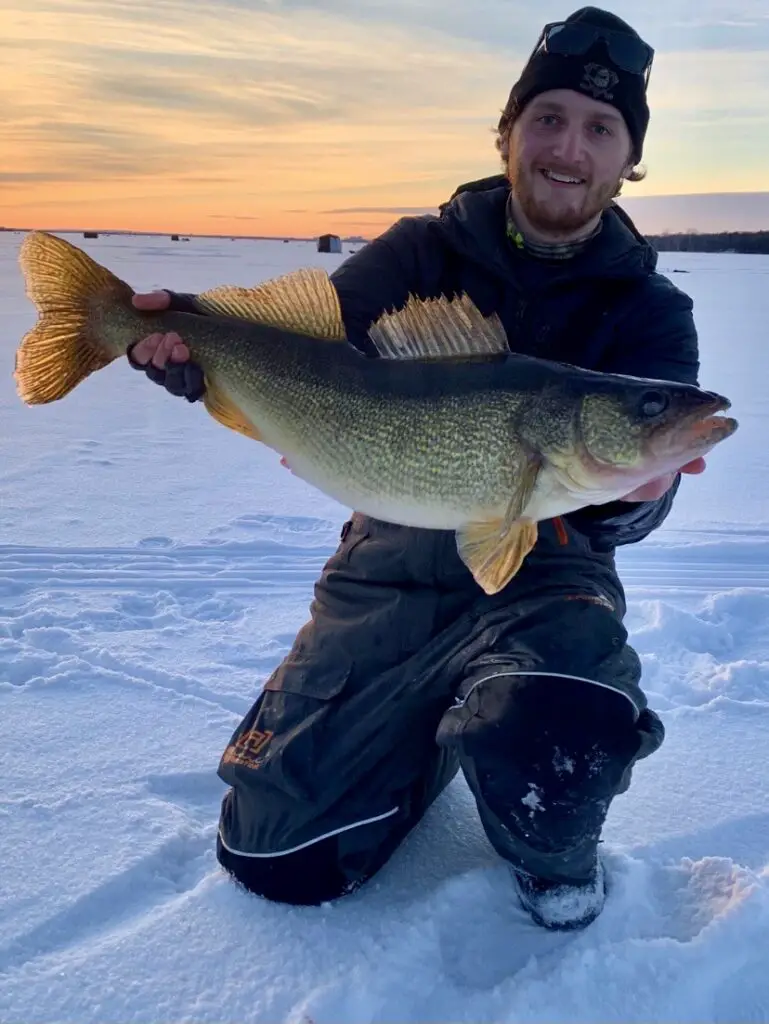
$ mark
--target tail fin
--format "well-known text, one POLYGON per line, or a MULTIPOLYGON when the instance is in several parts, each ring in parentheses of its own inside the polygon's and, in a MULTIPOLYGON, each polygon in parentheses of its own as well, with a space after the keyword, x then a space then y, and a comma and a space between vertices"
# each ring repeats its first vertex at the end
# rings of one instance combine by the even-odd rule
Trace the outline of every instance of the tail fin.
POLYGON ((130 306, 133 289, 64 239, 42 232, 30 232, 22 243, 19 260, 26 282, 27 295, 37 308, 39 319, 35 327, 25 335, 16 353, 15 378, 19 395, 26 404, 43 404, 63 398, 91 373, 104 367, 122 354, 121 349, 99 336, 100 309, 117 304, 130 306))

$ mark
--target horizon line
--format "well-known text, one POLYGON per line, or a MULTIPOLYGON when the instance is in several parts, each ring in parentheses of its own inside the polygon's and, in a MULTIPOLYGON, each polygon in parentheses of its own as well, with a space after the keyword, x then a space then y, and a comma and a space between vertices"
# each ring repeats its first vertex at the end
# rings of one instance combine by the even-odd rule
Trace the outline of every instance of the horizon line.
MULTIPOLYGON (((216 232, 184 231, 173 229, 138 230, 118 227, 66 227, 0 225, 0 232, 27 232, 38 230, 64 234, 78 234, 86 232, 94 232, 104 235, 117 234, 155 237, 164 235, 203 238, 238 238, 260 240, 314 241, 322 234, 335 234, 344 241, 369 241, 370 237, 357 234, 343 234, 338 231, 326 231, 300 236, 281 233, 263 234, 241 233, 237 231, 216 232)), ((727 199, 731 197, 760 197, 769 199, 769 190, 753 191, 720 191, 656 194, 636 196, 624 194, 616 198, 617 206, 643 204, 649 201, 727 199)), ((395 216, 413 214, 416 208, 402 206, 376 208, 379 213, 389 211, 395 216)), ((745 229, 725 229, 717 231, 695 228, 700 233, 717 234, 745 232, 745 229)), ((670 233, 686 234, 690 232, 665 228, 659 231, 647 232, 651 235, 670 233)), ((440 205, 419 207, 426 215, 434 211, 437 216, 440 205)), ((769 230, 769 225, 765 228, 752 229, 746 233, 769 230)), ((372 238, 387 228, 385 224, 372 238)))

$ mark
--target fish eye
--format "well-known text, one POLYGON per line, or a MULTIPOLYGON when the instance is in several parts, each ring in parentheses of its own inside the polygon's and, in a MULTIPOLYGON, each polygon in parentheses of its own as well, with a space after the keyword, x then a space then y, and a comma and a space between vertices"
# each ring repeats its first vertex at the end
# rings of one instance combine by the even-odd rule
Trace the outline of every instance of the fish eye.
POLYGON ((639 411, 642 417, 651 419, 656 417, 663 413, 667 408, 669 404, 669 398, 664 392, 657 390, 646 390, 641 397, 639 405, 639 411))

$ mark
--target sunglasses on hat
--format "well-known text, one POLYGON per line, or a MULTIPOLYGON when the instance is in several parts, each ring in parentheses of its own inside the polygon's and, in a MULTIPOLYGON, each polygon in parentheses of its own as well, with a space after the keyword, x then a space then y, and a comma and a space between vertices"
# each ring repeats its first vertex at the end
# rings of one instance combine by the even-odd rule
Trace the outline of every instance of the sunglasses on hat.
POLYGON ((637 36, 583 22, 557 22, 546 24, 532 53, 532 56, 538 52, 568 56, 583 56, 599 41, 603 41, 607 48, 610 59, 616 67, 633 74, 644 75, 647 83, 649 78, 654 56, 654 49, 637 36))

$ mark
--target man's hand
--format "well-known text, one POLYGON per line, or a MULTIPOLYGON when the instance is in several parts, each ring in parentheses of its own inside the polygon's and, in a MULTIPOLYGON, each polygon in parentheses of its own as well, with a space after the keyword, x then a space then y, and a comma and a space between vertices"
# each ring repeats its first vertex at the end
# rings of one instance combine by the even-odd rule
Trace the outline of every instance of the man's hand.
MULTIPOLYGON (((184 397, 191 402, 197 401, 205 393, 205 383, 202 371, 198 365, 190 361, 190 349, 175 332, 164 333, 153 333, 130 347, 127 354, 131 366, 146 373, 149 378, 177 397, 184 397)), ((170 294, 164 290, 150 293, 134 294, 132 301, 135 308, 145 311, 155 312, 167 309, 170 304, 170 294)))
MULTIPOLYGON (((627 502, 640 502, 657 500, 667 492, 674 482, 676 473, 669 473, 648 482, 620 499, 627 502)), ((703 457, 698 457, 680 468, 681 473, 691 475, 697 475, 703 472, 707 466, 703 457)))
MULTIPOLYGON (((134 345, 131 350, 132 361, 142 367, 151 362, 157 369, 163 369, 168 360, 181 363, 189 359, 189 350, 178 335, 172 332, 168 334, 155 333, 143 339, 134 345)), ((134 294, 132 301, 135 308, 145 311, 162 311, 168 308, 171 299, 168 291, 157 291, 152 293, 134 294)))

